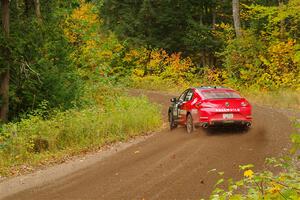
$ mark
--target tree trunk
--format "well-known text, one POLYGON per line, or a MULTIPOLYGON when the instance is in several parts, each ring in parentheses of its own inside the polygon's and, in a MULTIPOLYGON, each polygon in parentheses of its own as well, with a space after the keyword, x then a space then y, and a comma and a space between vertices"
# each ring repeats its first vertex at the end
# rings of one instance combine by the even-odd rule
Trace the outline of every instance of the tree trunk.
POLYGON ((216 8, 212 8, 212 29, 215 30, 216 26, 216 8))
POLYGON ((3 32, 6 38, 7 37, 9 36, 9 0, 1 0, 2 8, 2 24, 3 32))
POLYGON ((0 78, 1 83, 0 90, 0 95, 2 100, 1 104, 0 113, 0 121, 7 122, 8 120, 9 102, 9 71, 8 69, 1 73, 0 78))
POLYGON ((233 16, 234 26, 237 38, 238 37, 240 37, 242 35, 241 30, 240 15, 239 4, 239 0, 232 0, 232 4, 233 16))
POLYGON ((32 5, 31 0, 24 0, 25 7, 25 11, 24 11, 26 16, 28 17, 30 15, 30 11, 31 5, 31 3, 32 5))
POLYGON ((201 12, 199 21, 200 25, 203 25, 203 17, 201 12))
MULTIPOLYGON (((282 19, 280 21, 280 38, 283 42, 285 38, 285 21, 286 20, 282 19)), ((279 6, 280 12, 283 12, 283 8, 284 4, 283 0, 279 0, 279 6)))
MULTIPOLYGON (((0 96, 1 100, 0 113, 0 121, 2 121, 7 122, 8 118, 9 104, 9 66, 6 66, 4 71, 1 72, 0 77, 0 96)), ((1 0, 2 10, 2 26, 4 35, 6 39, 9 37, 9 0, 1 0)), ((9 51, 6 49, 4 49, 4 51, 9 51)))
POLYGON ((35 13, 37 18, 40 23, 42 22, 42 18, 40 6, 40 0, 34 0, 35 9, 35 13))

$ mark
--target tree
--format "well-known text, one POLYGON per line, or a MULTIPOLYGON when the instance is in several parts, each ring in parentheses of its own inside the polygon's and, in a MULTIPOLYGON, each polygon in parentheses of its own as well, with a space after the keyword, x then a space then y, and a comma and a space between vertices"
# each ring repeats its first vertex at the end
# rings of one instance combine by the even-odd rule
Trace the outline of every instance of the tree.
POLYGON ((154 1, 150 0, 131 1, 119 0, 105 0, 100 12, 106 26, 108 28, 115 32, 119 39, 128 41, 134 46, 147 46, 147 48, 162 48, 166 50, 170 53, 177 52, 182 52, 184 56, 189 55, 193 55, 193 60, 197 62, 199 66, 209 65, 213 65, 215 58, 213 51, 220 48, 220 43, 213 35, 211 30, 216 30, 218 24, 223 23, 230 23, 232 20, 232 8, 229 0, 203 0, 199 1, 181 0, 158 0, 154 1))
POLYGON ((239 1, 240 0, 232 0, 232 6, 233 16, 234 26, 237 38, 238 37, 240 37, 242 35, 241 30, 240 16, 239 1))
POLYGON ((17 120, 22 115, 30 112, 38 108, 40 104, 46 101, 49 108, 55 108, 66 109, 71 108, 76 100, 80 95, 82 84, 79 74, 77 70, 71 61, 70 56, 73 50, 64 36, 64 31, 61 25, 66 17, 66 13, 70 13, 75 8, 79 5, 78 0, 66 1, 59 0, 55 1, 29 0, 8 1, 0 0, 0 14, 4 23, 0 23, 0 110, 1 116, 0 121, 17 120), (10 15, 8 15, 8 7, 10 15))
MULTIPOLYGON (((10 75, 9 66, 7 62, 7 66, 5 66, 3 71, 0 71, 0 96, 1 100, 0 109, 0 121, 4 121, 5 123, 8 119, 9 103, 9 81, 10 75)), ((9 0, 3 0, 1 1, 2 7, 2 24, 3 32, 5 40, 7 40, 9 36, 9 0)), ((5 54, 9 54, 9 50, 5 47, 2 47, 5 54)))
POLYGON ((42 16, 40 6, 40 0, 34 0, 35 10, 36 16, 39 22, 41 23, 42 21, 42 16))

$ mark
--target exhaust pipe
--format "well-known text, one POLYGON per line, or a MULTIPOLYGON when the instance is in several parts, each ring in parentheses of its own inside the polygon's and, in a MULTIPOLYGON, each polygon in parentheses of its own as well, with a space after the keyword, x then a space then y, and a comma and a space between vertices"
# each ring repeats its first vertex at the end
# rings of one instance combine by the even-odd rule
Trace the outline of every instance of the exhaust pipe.
POLYGON ((251 123, 249 122, 247 122, 246 125, 247 127, 251 127, 251 123))
POLYGON ((202 127, 204 128, 208 128, 208 123, 203 123, 202 127))

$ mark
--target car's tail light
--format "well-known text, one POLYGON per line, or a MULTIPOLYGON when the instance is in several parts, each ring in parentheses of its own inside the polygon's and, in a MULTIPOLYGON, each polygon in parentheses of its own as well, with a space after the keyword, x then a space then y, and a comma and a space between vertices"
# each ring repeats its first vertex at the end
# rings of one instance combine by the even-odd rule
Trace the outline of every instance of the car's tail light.
POLYGON ((249 103, 244 101, 244 102, 241 103, 242 108, 243 107, 247 107, 249 104, 249 103))

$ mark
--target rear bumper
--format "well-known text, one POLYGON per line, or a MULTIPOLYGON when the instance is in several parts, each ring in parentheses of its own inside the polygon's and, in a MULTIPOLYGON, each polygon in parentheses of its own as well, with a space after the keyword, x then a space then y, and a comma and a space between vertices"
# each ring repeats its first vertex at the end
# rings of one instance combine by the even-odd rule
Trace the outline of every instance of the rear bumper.
POLYGON ((212 110, 204 109, 206 110, 202 110, 197 114, 200 114, 196 117, 198 118, 197 122, 197 126, 201 126, 206 127, 210 126, 229 125, 234 125, 251 126, 252 122, 252 120, 251 109, 241 109, 240 112, 213 112, 212 110), (232 114, 232 118, 228 119, 229 118, 224 118, 224 114, 232 114))

